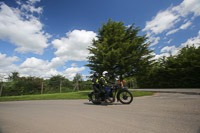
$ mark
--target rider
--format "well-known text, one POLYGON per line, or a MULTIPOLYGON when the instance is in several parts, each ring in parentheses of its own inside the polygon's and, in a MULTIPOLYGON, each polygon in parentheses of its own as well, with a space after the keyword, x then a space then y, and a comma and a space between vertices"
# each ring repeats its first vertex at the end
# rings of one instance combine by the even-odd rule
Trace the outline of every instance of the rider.
POLYGON ((104 71, 102 75, 104 75, 100 77, 100 79, 99 83, 102 89, 103 88, 104 88, 106 92, 106 100, 104 101, 109 102, 111 102, 110 98, 109 100, 109 95, 111 90, 109 86, 108 87, 108 83, 113 83, 109 81, 108 78, 108 72, 106 71, 104 71))

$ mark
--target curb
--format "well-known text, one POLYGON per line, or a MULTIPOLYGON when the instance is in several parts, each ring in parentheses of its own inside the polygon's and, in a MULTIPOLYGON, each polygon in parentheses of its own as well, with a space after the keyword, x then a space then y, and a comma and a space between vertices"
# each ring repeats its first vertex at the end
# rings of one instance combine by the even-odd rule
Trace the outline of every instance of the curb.
POLYGON ((130 91, 146 91, 160 93, 178 93, 182 94, 195 95, 200 95, 200 93, 198 92, 185 92, 171 91, 166 91, 152 90, 141 90, 143 89, 139 90, 130 89, 130 91))

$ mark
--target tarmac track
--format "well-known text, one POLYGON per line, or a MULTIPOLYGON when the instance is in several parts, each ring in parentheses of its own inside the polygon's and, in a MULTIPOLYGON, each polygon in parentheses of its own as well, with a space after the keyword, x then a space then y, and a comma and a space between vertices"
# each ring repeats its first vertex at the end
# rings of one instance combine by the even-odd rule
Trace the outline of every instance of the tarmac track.
POLYGON ((123 105, 119 103, 116 103, 112 105, 106 104, 98 105, 94 105, 88 102, 88 100, 53 100, 31 101, 2 102, 0 102, 0 133, 80 133, 103 133, 101 132, 110 133, 162 133, 200 133, 200 95, 193 95, 165 93, 158 93, 153 96, 149 96, 134 98, 134 102, 129 105, 123 105))

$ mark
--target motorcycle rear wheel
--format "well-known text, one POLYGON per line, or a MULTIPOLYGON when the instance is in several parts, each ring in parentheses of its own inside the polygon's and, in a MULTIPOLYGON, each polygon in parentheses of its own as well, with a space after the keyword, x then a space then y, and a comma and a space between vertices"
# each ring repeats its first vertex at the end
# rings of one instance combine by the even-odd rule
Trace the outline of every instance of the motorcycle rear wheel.
POLYGON ((101 104, 101 101, 99 97, 98 98, 98 94, 93 93, 91 96, 91 100, 93 104, 101 104))

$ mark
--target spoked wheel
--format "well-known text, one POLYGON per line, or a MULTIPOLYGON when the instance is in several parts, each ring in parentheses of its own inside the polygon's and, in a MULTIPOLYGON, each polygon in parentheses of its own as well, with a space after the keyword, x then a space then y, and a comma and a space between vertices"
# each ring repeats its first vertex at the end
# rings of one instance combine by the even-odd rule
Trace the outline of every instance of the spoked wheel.
POLYGON ((93 93, 91 96, 91 100, 93 104, 101 104, 101 100, 99 99, 98 94, 93 93))
POLYGON ((119 101, 123 104, 130 104, 133 100, 133 96, 131 92, 127 90, 123 90, 119 92, 118 97, 119 101))

